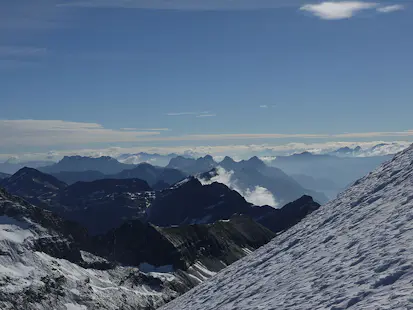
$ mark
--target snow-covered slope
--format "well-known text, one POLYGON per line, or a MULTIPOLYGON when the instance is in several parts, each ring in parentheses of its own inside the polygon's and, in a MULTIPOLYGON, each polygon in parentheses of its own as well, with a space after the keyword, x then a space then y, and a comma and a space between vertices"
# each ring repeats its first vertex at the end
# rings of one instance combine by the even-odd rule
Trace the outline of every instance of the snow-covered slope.
POLYGON ((356 183, 334 200, 313 213, 302 221, 255 252, 225 269, 214 277, 163 307, 162 310, 174 310, 189 309, 193 310, 268 309, 413 309, 413 145, 356 183))

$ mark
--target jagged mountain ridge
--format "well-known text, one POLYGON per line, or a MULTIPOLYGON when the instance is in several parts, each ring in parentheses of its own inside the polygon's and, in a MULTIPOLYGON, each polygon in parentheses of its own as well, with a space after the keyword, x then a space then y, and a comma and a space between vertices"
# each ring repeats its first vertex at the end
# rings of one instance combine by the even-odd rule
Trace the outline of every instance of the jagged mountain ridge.
POLYGON ((214 160, 211 155, 207 155, 196 159, 192 158, 189 158, 181 156, 176 157, 171 159, 169 163, 166 167, 168 168, 177 169, 186 173, 189 175, 194 175, 208 171, 217 166, 217 164, 214 160))
MULTIPOLYGON (((246 201, 239 193, 230 189, 225 184, 215 183, 208 185, 202 185, 198 179, 190 177, 170 188, 156 191, 152 190, 146 182, 138 179, 104 179, 91 182, 78 182, 69 186, 48 175, 32 169, 26 169, 5 181, 12 180, 21 181, 25 179, 16 177, 24 174, 29 182, 18 182, 4 183, 5 187, 14 194, 18 193, 27 200, 50 210, 69 220, 79 223, 88 229, 91 234, 101 234, 119 226, 124 222, 131 219, 138 219, 161 226, 210 223, 230 218, 235 214, 241 214, 250 216, 275 232, 280 230, 277 225, 273 225, 265 219, 277 217, 283 218, 290 226, 290 219, 284 215, 283 209, 277 210, 269 206, 254 206, 246 201), (47 185, 51 180, 61 185, 60 189, 56 187, 51 191, 47 185), (99 217, 99 221, 94 220, 99 217)), ((302 216, 312 211, 313 205, 316 209, 318 205, 308 196, 308 207, 302 216)))
POLYGON ((108 157, 93 158, 83 157, 66 157, 54 166, 41 168, 41 170, 52 175, 58 179, 70 185, 80 181, 85 182, 90 182, 103 179, 121 179, 136 178, 144 180, 151 186, 159 188, 165 188, 185 178, 186 174, 176 169, 159 167, 146 163, 142 163, 135 165, 131 165, 120 163, 115 159, 108 157), (77 161, 81 163, 79 166, 76 165, 77 161))
POLYGON ((200 181, 193 177, 191 177, 169 189, 160 192, 157 196, 148 212, 148 221, 159 226, 184 225, 198 223, 210 223, 231 218, 235 214, 249 216, 264 226, 276 233, 288 228, 315 210, 321 206, 313 200, 310 196, 304 196, 297 200, 279 209, 276 209, 269 206, 255 206, 244 199, 240 194, 223 184, 215 182, 209 185, 202 185, 200 181))
POLYGON ((189 309, 193 310, 232 309, 331 309, 411 309, 413 305, 412 295, 413 267, 413 212, 413 145, 406 150, 395 155, 395 157, 353 184, 349 189, 342 193, 334 200, 325 205, 251 255, 235 263, 213 278, 197 287, 187 294, 163 307, 163 310, 189 309))

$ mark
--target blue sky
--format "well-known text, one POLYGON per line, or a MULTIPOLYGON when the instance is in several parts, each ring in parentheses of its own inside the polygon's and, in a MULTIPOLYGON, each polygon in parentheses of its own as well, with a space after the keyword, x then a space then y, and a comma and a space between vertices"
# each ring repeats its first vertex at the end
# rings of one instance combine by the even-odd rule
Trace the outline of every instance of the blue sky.
POLYGON ((3 0, 0 5, 0 153, 5 157, 15 154, 114 148, 145 150, 151 147, 167 152, 198 147, 261 144, 360 142, 397 140, 412 141, 413 56, 413 10, 410 1, 344 2, 291 1, 275 0, 203 1, 191 0, 151 1, 143 0, 23 1, 3 0))

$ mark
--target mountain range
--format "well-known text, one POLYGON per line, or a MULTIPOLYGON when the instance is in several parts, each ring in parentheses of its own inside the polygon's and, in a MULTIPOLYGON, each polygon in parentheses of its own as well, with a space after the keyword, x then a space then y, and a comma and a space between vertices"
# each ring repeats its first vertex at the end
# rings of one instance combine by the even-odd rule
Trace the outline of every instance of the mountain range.
POLYGON ((299 223, 247 257, 233 264, 211 279, 201 284, 187 294, 171 302, 160 309, 165 310, 189 309, 194 310, 231 309, 400 309, 411 309, 413 305, 411 297, 413 293, 413 223, 412 219, 413 197, 413 145, 357 181, 335 199, 312 213, 299 223))
POLYGON ((119 309, 120 304, 125 309, 154 309, 201 283, 224 268, 270 241, 276 234, 286 230, 319 207, 310 197, 305 197, 280 209, 254 206, 248 203, 237 193, 218 183, 204 186, 195 178, 190 177, 165 190, 153 191, 145 181, 137 179, 104 179, 91 182, 78 182, 69 186, 52 176, 31 168, 23 168, 14 175, 2 181, 1 185, 19 194, 26 199, 40 204, 35 206, 0 189, 0 309, 85 309, 119 309), (192 218, 189 226, 187 220, 171 226, 174 221, 172 214, 184 216, 192 218), (149 220, 164 222, 163 227, 152 225, 149 220), (147 219, 135 215, 149 210, 147 219), (204 209, 212 216, 210 220, 205 220, 204 209), (272 228, 268 229, 257 222, 262 222, 272 228))
MULTIPOLYGON (((121 179, 107 178, 90 182, 79 182, 69 185, 52 176, 27 167, 1 181, 0 186, 22 196, 25 200, 0 189, 0 308, 5 309, 96 309, 155 309, 193 288, 190 292, 166 305, 164 309, 279 308, 303 309, 382 306, 407 308, 411 307, 410 293, 394 295, 389 292, 403 292, 411 281, 411 227, 413 145, 352 185, 336 199, 321 207, 306 195, 280 208, 253 205, 223 183, 213 182, 218 166, 205 173, 211 176, 208 183, 202 182, 202 174, 184 179, 163 189, 155 190, 144 180, 133 178, 121 179)), ((268 175, 285 176, 281 170, 265 166, 257 157, 238 163, 227 158, 223 164, 229 170, 268 175)))
MULTIPOLYGON (((216 182, 203 186, 200 181, 194 177, 189 177, 171 187, 160 190, 153 190, 146 181, 134 178, 130 179, 103 179, 90 182, 78 182, 68 186, 54 177, 31 168, 23 168, 9 178, 0 181, 0 186, 12 193, 20 196, 32 203, 52 211, 69 220, 75 221, 88 229, 91 234, 101 234, 119 226, 126 221, 132 219, 139 219, 144 222, 150 222, 159 226, 214 223, 218 220, 226 220, 237 214, 247 215, 268 226, 275 232, 279 231, 264 220, 278 213, 280 211, 269 206, 255 206, 247 201, 236 191, 229 189, 226 185, 216 182), (99 217, 99 221, 94 220, 99 217)), ((311 206, 318 207, 317 203, 313 202, 311 197, 307 196, 311 206)), ((311 212, 313 208, 308 208, 307 213, 311 212)))
POLYGON ((104 235, 91 237, 77 224, 63 220, 49 211, 34 206, 19 198, 0 189, 0 309, 45 309, 121 309, 154 309, 190 289, 228 265, 266 243, 273 237, 273 233, 249 219, 240 217, 206 226, 198 225, 180 228, 160 228, 137 221, 131 221, 104 235))

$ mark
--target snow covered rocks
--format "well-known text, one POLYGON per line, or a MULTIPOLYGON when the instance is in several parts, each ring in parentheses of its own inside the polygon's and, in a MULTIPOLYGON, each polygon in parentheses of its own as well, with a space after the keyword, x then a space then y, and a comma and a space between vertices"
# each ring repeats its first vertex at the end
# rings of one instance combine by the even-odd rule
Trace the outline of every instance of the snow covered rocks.
POLYGON ((12 196, 0 189, 0 309, 4 310, 13 309, 35 310, 112 309, 154 309, 182 293, 176 289, 176 276, 169 274, 148 273, 144 275, 138 268, 117 266, 107 263, 101 258, 80 250, 71 237, 77 234, 76 239, 81 239, 82 230, 75 224, 67 222, 49 212, 31 205, 19 198, 12 196))
POLYGON ((413 309, 413 145, 354 184, 337 198, 306 217, 305 219, 252 254, 240 260, 184 295, 164 306, 162 310, 174 310, 189 309, 193 310, 268 309, 413 309))

